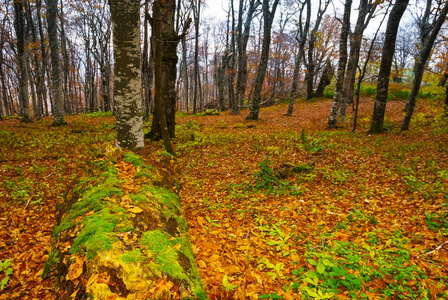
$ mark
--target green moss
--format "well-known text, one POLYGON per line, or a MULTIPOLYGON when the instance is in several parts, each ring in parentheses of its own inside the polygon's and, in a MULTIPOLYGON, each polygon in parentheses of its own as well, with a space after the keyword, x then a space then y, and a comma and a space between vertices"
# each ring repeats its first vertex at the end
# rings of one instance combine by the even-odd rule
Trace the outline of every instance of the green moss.
POLYGON ((188 235, 181 237, 174 238, 164 231, 158 230, 147 232, 145 232, 141 240, 141 244, 148 250, 155 259, 158 267, 166 274, 181 281, 188 282, 198 299, 208 299, 202 287, 194 260, 194 256, 188 239, 188 235), (180 251, 190 262, 191 267, 194 277, 189 276, 184 269, 179 263, 179 257, 178 252, 180 251), (176 250, 175 245, 181 244, 180 250, 176 250), (191 278, 198 278, 198 281, 192 281, 191 278))
POLYGON ((168 207, 168 210, 166 209, 163 210, 164 214, 167 219, 173 217, 175 218, 179 228, 183 231, 187 231, 188 227, 186 221, 181 215, 182 209, 179 196, 173 192, 164 188, 151 187, 149 190, 160 203, 164 206, 168 207))
POLYGON ((133 202, 139 203, 143 203, 148 202, 148 197, 146 195, 142 194, 131 194, 130 197, 133 202))
POLYGON ((45 261, 44 269, 42 274, 42 278, 45 278, 50 272, 54 266, 56 264, 60 262, 59 256, 59 252, 57 250, 55 251, 50 252, 49 256, 46 262, 45 261))
POLYGON ((84 226, 75 239, 70 250, 71 254, 77 253, 86 250, 88 260, 92 259, 96 256, 98 252, 111 249, 112 244, 117 240, 117 237, 111 234, 120 220, 120 217, 110 211, 110 209, 106 208, 91 215, 84 218, 83 220, 84 226))
POLYGON ((155 176, 151 173, 144 170, 138 170, 140 171, 136 172, 135 177, 138 178, 145 177, 153 179, 154 177, 155 176))
POLYGON ((142 262, 144 257, 143 256, 139 248, 135 250, 131 251, 125 253, 120 259, 126 264, 136 262, 142 262))
POLYGON ((126 162, 130 162, 136 167, 140 167, 145 165, 144 161, 142 160, 140 156, 131 152, 127 153, 126 153, 123 160, 126 162))

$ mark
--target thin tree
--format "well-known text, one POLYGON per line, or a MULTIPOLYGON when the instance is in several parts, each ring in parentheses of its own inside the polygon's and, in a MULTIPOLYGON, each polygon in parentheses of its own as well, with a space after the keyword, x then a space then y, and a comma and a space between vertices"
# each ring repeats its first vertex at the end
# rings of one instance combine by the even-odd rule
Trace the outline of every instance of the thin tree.
POLYGON ((349 103, 353 103, 354 88, 356 80, 356 73, 359 59, 359 55, 364 31, 372 18, 379 1, 361 0, 359 6, 358 17, 352 37, 350 39, 350 50, 345 77, 344 76, 343 99, 340 108, 340 112, 339 114, 342 120, 345 121, 347 107, 349 103))
POLYGON ((21 107, 22 122, 32 122, 30 112, 29 102, 28 81, 29 81, 28 76, 27 53, 25 49, 26 38, 26 34, 24 8, 22 1, 14 1, 14 8, 15 22, 14 22, 17 39, 17 51, 19 71, 19 95, 21 107))
POLYGON ((259 64, 257 69, 257 73, 254 85, 252 103, 249 114, 246 119, 254 120, 258 120, 261 100, 261 93, 266 71, 269 58, 269 51, 271 39, 271 30, 275 14, 279 1, 280 0, 274 0, 270 10, 270 5, 269 0, 263 0, 263 33, 262 50, 259 64))
POLYGON ((411 118, 415 108, 417 96, 420 88, 423 75, 426 64, 431 54, 434 43, 441 28, 447 17, 448 11, 448 0, 443 7, 438 7, 437 10, 436 17, 431 24, 428 21, 431 8, 431 0, 427 0, 427 7, 424 19, 420 27, 420 49, 417 60, 414 67, 414 84, 405 107, 406 115, 401 127, 402 130, 408 130, 411 118))
POLYGON ((253 19, 257 8, 261 3, 257 0, 249 0, 246 15, 243 27, 244 4, 245 0, 240 0, 239 7, 238 15, 237 32, 237 68, 238 66, 235 94, 236 92, 236 101, 240 107, 244 105, 244 99, 247 83, 248 72, 247 67, 247 46, 249 38, 250 29, 251 25, 253 19))
POLYGON ((153 27, 152 33, 154 44, 154 56, 155 90, 155 104, 158 115, 158 119, 165 148, 167 152, 173 155, 175 154, 171 141, 170 136, 168 130, 166 118, 164 112, 162 89, 162 53, 163 49, 162 44, 162 23, 161 21, 163 16, 161 12, 161 0, 156 0, 153 4, 153 27))
POLYGON ((61 79, 62 78, 61 69, 61 63, 58 39, 57 12, 57 6, 58 0, 47 0, 47 14, 48 28, 49 44, 51 55, 52 76, 53 84, 52 89, 54 101, 54 121, 53 126, 59 126, 67 124, 64 118, 64 104, 63 91, 61 79))
POLYGON ((337 115, 341 105, 343 85, 344 81, 346 64, 347 64, 348 56, 347 43, 350 30, 350 18, 351 12, 352 0, 345 0, 344 11, 339 46, 339 56, 335 87, 332 106, 327 126, 327 128, 337 128, 337 115))
POLYGON ((384 128, 384 117, 386 108, 390 74, 395 48, 395 43, 401 18, 406 10, 409 0, 397 0, 392 9, 389 17, 385 34, 380 66, 380 70, 378 75, 377 92, 371 124, 369 132, 375 134, 383 132, 384 128))
POLYGON ((111 8, 111 15, 113 30, 114 74, 114 85, 116 128, 116 146, 120 148, 130 149, 139 148, 144 146, 142 113, 141 102, 141 78, 140 27, 140 5, 139 1, 127 0, 113 0, 110 2, 111 8))
POLYGON ((319 4, 316 18, 313 29, 309 32, 307 60, 306 66, 307 70, 306 80, 307 82, 307 94, 306 98, 310 99, 314 97, 314 82, 316 62, 314 56, 313 58, 315 44, 317 40, 319 27, 323 17, 329 5, 332 0, 319 0, 319 4))
POLYGON ((365 60, 362 69, 359 65, 358 67, 359 71, 359 74, 355 96, 356 96, 355 105, 354 120, 352 132, 355 132, 357 125, 358 114, 359 106, 360 94, 361 84, 363 80, 366 73, 367 67, 368 64, 374 48, 376 39, 383 23, 385 19, 389 9, 393 2, 389 2, 389 5, 373 37, 365 60))
POLYGON ((298 30, 296 37, 296 39, 298 42, 298 46, 294 68, 293 76, 292 85, 290 93, 290 100, 287 111, 286 116, 291 116, 293 112, 294 103, 296 98, 297 84, 301 63, 304 58, 305 52, 304 52, 307 34, 309 30, 311 14, 311 0, 306 0, 300 3, 300 8, 298 30), (307 8, 306 17, 304 25, 301 23, 303 11, 306 5, 307 8))

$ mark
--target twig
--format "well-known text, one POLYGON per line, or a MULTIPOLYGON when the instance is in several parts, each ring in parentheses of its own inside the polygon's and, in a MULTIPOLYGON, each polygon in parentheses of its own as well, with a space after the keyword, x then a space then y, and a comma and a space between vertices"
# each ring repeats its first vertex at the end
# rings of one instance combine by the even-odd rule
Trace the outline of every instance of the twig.
POLYGON ((432 254, 437 251, 441 250, 445 244, 448 244, 448 241, 446 241, 444 242, 433 250, 429 252, 423 254, 417 257, 419 258, 423 256, 429 255, 432 254))
POLYGON ((29 204, 31 200, 34 196, 33 194, 28 200, 24 208, 25 211, 26 209, 29 204))

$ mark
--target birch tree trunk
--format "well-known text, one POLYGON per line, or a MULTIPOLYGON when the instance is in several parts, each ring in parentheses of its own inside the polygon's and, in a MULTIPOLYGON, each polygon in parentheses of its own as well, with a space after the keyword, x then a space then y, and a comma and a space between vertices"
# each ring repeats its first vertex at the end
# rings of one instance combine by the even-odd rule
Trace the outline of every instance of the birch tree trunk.
POLYGON ((57 126, 66 125, 64 117, 64 103, 62 81, 60 52, 59 50, 58 37, 57 14, 57 6, 58 0, 47 0, 47 13, 48 29, 49 43, 51 55, 52 77, 53 81, 52 92, 53 90, 54 116, 54 121, 53 126, 57 126))
POLYGON ((400 21, 407 7, 409 0, 397 0, 392 9, 388 21, 385 36, 380 66, 380 70, 378 75, 377 92, 371 124, 369 132, 375 134, 383 132, 384 116, 386 108, 390 73, 395 49, 395 43, 400 21))
POLYGON ((332 106, 327 126, 327 128, 336 128, 337 124, 337 115, 340 108, 342 99, 341 99, 347 61, 347 45, 348 37, 350 29, 350 16, 351 12, 352 0, 345 0, 344 11, 339 47, 339 57, 337 74, 334 93, 332 106))
POLYGON ((128 149, 140 148, 144 146, 142 113, 141 102, 141 80, 140 51, 140 7, 139 3, 131 0, 111 0, 111 13, 113 28, 114 61, 115 69, 114 87, 115 105, 116 127, 116 147, 128 149))

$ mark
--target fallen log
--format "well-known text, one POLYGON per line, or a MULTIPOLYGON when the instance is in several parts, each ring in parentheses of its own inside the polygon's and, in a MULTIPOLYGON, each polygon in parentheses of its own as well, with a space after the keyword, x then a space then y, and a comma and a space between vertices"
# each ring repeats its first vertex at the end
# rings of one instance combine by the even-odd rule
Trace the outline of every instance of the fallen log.
POLYGON ((54 242, 45 267, 43 276, 55 275, 55 291, 60 299, 135 299, 207 299, 206 293, 198 274, 179 197, 172 190, 154 185, 159 175, 156 170, 147 164, 136 154, 128 153, 116 163, 106 160, 94 163, 99 167, 93 167, 90 176, 80 181, 66 196, 65 205, 61 208, 53 233, 54 242))

